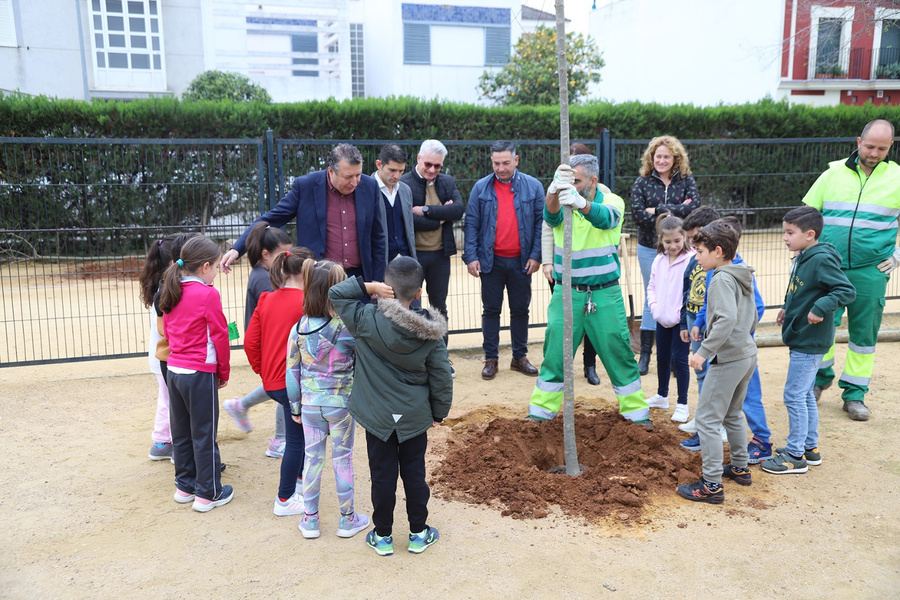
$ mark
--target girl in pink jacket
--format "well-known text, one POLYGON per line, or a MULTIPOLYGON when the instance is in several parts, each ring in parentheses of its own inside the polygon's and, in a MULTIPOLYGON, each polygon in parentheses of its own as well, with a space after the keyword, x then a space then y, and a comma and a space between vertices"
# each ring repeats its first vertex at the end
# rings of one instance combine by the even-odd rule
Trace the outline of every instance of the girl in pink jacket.
POLYGON ((653 263, 647 289, 648 306, 657 325, 656 330, 658 389, 657 394, 648 400, 648 405, 652 408, 668 409, 669 405, 668 393, 671 369, 675 372, 678 394, 677 405, 671 419, 677 422, 686 422, 689 417, 687 398, 689 382, 689 343, 682 342, 680 336, 680 313, 683 303, 683 275, 693 251, 687 242, 681 219, 669 214, 663 214, 657 220, 657 231, 658 235, 657 256, 653 263))

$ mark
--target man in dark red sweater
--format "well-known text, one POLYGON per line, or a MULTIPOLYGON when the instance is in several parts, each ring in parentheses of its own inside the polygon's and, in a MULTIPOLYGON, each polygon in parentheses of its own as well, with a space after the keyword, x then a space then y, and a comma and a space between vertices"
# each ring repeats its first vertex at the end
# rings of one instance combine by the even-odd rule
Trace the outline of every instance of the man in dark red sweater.
POLYGON ((482 318, 483 344, 485 359, 482 375, 483 379, 493 379, 497 374, 500 319, 505 288, 509 299, 511 340, 513 353, 510 369, 535 377, 539 371, 527 360, 528 325, 531 296, 531 275, 541 267, 541 226, 544 204, 544 188, 538 180, 517 170, 518 160, 514 144, 508 141, 497 141, 491 147, 492 174, 478 181, 472 189, 466 209, 465 226, 465 251, 462 257, 471 275, 481 279, 483 311, 482 318))

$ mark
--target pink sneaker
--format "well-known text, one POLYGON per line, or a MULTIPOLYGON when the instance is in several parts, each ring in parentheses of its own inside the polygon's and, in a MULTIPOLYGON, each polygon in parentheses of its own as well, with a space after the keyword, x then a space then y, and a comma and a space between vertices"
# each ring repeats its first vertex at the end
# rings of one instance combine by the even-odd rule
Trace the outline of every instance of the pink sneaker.
POLYGON ((246 408, 244 408, 241 402, 241 396, 223 401, 223 407, 226 411, 233 419, 239 430, 245 433, 252 431, 253 427, 248 418, 248 412, 246 408))
POLYGON ((285 438, 271 438, 269 445, 265 453, 266 457, 276 458, 280 458, 283 456, 286 443, 285 438))

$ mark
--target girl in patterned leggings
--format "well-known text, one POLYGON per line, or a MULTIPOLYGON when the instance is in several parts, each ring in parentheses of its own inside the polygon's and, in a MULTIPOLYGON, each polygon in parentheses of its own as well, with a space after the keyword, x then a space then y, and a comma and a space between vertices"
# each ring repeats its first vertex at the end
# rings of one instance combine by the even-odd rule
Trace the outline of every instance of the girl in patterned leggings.
POLYGON ((356 343, 334 310, 328 297, 329 287, 347 278, 342 267, 331 262, 306 259, 302 271, 305 291, 303 316, 291 332, 289 343, 287 389, 294 421, 303 424, 306 456, 303 471, 303 494, 305 513, 298 526, 304 538, 319 538, 319 498, 321 475, 325 458, 327 436, 332 436, 332 460, 341 515, 337 535, 348 539, 369 526, 368 516, 354 512, 354 476, 352 460, 355 421, 347 409, 352 386, 356 343))

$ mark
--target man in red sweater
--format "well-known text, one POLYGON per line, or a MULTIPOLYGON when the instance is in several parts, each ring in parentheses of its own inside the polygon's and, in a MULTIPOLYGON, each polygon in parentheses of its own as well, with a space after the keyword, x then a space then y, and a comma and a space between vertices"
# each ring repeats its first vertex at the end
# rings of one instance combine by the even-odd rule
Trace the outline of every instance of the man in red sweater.
POLYGON ((478 181, 472 189, 466 209, 465 226, 465 251, 462 257, 471 276, 481 279, 483 311, 482 318, 483 344, 485 359, 482 375, 484 379, 493 379, 497 374, 500 319, 505 288, 509 299, 511 336, 513 355, 510 368, 530 376, 537 376, 538 370, 527 360, 528 325, 531 296, 531 275, 541 267, 541 226, 544 204, 544 188, 538 180, 517 170, 518 160, 514 144, 508 141, 497 141, 491 147, 492 174, 478 181))

